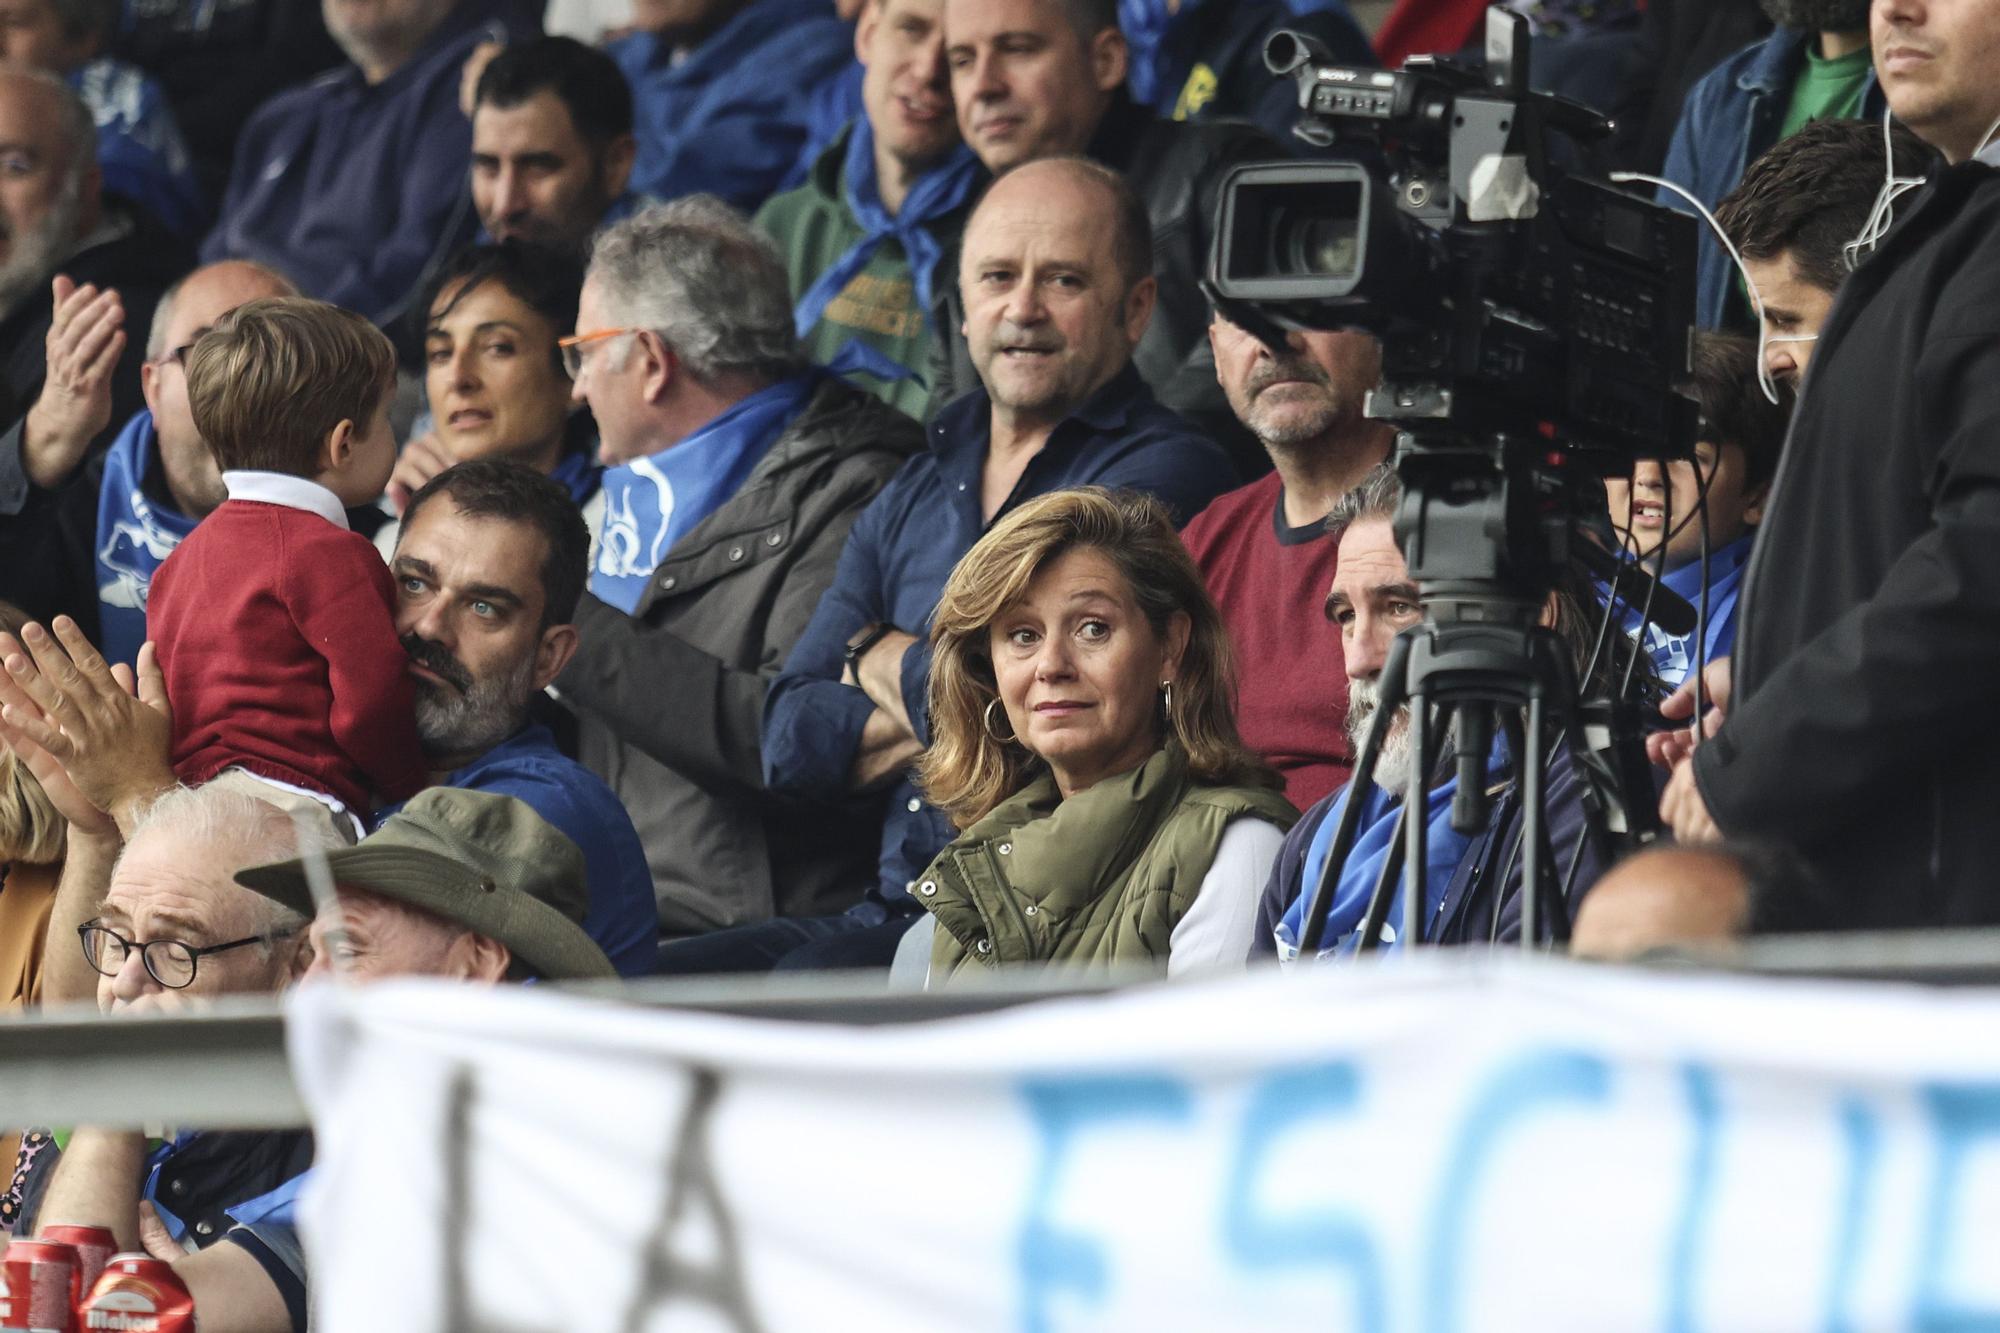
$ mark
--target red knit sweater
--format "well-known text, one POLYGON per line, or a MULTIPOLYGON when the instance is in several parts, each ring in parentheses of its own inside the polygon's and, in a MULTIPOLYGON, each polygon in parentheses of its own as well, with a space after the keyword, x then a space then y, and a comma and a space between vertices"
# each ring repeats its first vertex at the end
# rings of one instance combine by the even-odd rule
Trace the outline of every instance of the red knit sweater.
POLYGON ((407 799, 425 784, 426 770, 415 727, 412 687, 392 617, 393 583, 371 542, 310 512, 262 502, 229 499, 204 519, 157 570, 149 590, 148 623, 173 709, 172 767, 183 782, 197 784, 234 765, 261 776, 328 793, 364 815, 377 801, 407 799))
POLYGON ((1239 683, 1237 722, 1244 741, 1285 777, 1287 798, 1302 811, 1347 781, 1353 760, 1344 730, 1348 688, 1339 631, 1324 618, 1324 604, 1334 573, 1337 543, 1316 528, 1309 533, 1292 530, 1281 541, 1278 525, 1281 483, 1274 472, 1256 482, 1218 497, 1182 530, 1183 541, 1201 570, 1231 637, 1239 683))

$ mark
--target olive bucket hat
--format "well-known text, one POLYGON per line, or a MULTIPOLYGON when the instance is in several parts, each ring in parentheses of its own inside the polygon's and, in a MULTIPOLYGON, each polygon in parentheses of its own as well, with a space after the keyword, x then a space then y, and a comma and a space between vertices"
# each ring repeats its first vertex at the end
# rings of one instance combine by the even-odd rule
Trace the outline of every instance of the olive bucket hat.
MULTIPOLYGON (((580 927, 589 899, 584 858, 577 845, 518 798, 494 793, 436 786, 421 792, 359 844, 326 854, 333 881, 416 907, 506 945, 516 959, 546 979, 608 978, 617 975, 603 952, 580 927)), ((236 881, 310 918, 315 913, 302 858, 242 869, 236 881)))

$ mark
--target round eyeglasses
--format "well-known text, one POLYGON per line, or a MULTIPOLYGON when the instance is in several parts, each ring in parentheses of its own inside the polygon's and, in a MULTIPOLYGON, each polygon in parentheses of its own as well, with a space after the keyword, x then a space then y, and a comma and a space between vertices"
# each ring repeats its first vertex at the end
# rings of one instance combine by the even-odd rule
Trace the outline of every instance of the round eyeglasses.
POLYGON ((146 972, 161 986, 168 989, 182 989, 194 982, 200 958, 284 937, 294 932, 266 933, 212 946, 196 947, 177 940, 165 939, 141 942, 128 939, 101 924, 93 922, 76 927, 86 961, 101 976, 116 977, 134 949, 139 950, 146 972))

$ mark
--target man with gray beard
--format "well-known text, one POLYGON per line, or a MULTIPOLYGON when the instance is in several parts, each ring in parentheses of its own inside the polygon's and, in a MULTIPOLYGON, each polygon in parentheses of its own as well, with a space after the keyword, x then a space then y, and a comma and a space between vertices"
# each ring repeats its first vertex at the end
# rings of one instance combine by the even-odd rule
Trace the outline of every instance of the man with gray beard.
MULTIPOLYGON (((1403 494, 1394 470, 1383 463, 1340 501, 1326 520, 1339 549, 1325 615, 1338 626, 1348 680, 1346 729, 1357 753, 1378 707, 1380 679, 1395 637, 1421 621, 1419 590, 1395 541, 1393 522, 1403 494)), ((1449 814, 1457 780, 1448 760, 1432 772, 1427 813, 1425 944, 1518 939, 1520 810, 1509 755, 1497 744, 1489 765, 1490 821, 1472 836, 1453 830, 1449 814)), ((1406 708, 1395 718, 1362 801, 1356 840, 1340 872, 1321 947, 1321 957, 1353 952, 1366 906, 1388 855, 1413 761, 1406 708)), ((1316 803, 1287 836, 1262 899, 1252 956, 1295 957, 1307 900, 1322 877, 1349 786, 1316 803)), ((1559 875, 1581 854, 1567 904, 1571 914, 1605 866, 1584 836, 1583 788, 1563 747, 1550 738, 1545 826, 1559 875)), ((1594 623, 1587 612, 1588 581, 1580 576, 1551 596, 1545 619, 1565 642, 1580 674, 1591 654, 1594 623)), ((1597 679, 1623 672, 1631 651, 1628 643, 1611 645, 1597 679)), ((1382 941, 1392 947, 1403 920, 1400 902, 1392 902, 1382 941)))
POLYGON ((391 565, 397 592, 395 619, 414 681, 418 730, 436 784, 518 797, 584 851, 590 903, 582 926, 624 976, 647 974, 654 966, 658 932, 652 879, 639 838, 623 805, 597 776, 559 751, 551 731, 531 718, 531 704, 572 659, 579 638, 572 622, 586 576, 589 537, 579 510, 564 487, 523 466, 499 460, 474 460, 445 470, 416 492, 406 510, 391 565))
MULTIPOLYGON (((1692 193, 1711 211, 1738 184, 1750 163, 1811 121, 1839 118, 1880 119, 1886 105, 1873 71, 1869 38, 1869 0, 1758 0, 1777 28, 1771 35, 1727 58, 1689 90, 1661 175, 1692 193)), ((1733 264, 1713 233, 1704 227, 1699 237, 1697 319, 1701 327, 1734 327, 1757 332, 1733 264)), ((1690 206, 1678 194, 1661 189, 1659 201, 1684 210, 1690 206)))
POLYGON ((1358 331, 1291 332, 1277 351, 1218 313, 1208 329, 1218 379, 1234 414, 1265 448, 1275 469, 1264 478, 1215 499, 1181 533, 1222 614, 1239 661, 1264 667, 1242 672, 1236 716, 1244 741, 1285 777, 1287 798, 1304 810, 1345 782, 1352 762, 1339 705, 1327 705, 1328 688, 1342 673, 1339 639, 1317 614, 1335 570, 1337 540, 1323 522, 1338 501, 1388 456, 1394 430, 1363 416, 1364 396, 1380 379, 1381 353, 1375 337, 1358 331))

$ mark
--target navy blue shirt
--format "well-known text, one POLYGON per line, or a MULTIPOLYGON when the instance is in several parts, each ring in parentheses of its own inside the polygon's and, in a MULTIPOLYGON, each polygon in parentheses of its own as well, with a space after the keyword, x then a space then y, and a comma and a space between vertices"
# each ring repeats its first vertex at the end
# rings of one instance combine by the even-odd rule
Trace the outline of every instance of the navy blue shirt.
MULTIPOLYGON (((648 862, 629 815, 612 791, 584 766, 560 753, 546 726, 530 725, 448 776, 441 786, 500 793, 521 800, 576 843, 584 855, 590 903, 583 927, 622 976, 650 975, 654 969, 658 938, 657 912, 648 862)), ((377 827, 400 807, 385 807, 377 816, 377 827)))
POLYGON ((477 228, 466 183, 472 132, 458 102, 462 66, 477 42, 508 37, 500 19, 509 12, 495 0, 461 0, 415 55, 380 84, 370 86, 353 64, 266 101, 243 128, 219 220, 201 249, 203 263, 238 257, 264 262, 291 277, 307 295, 358 311, 380 325, 400 314, 430 262, 468 242, 477 228))
MULTIPOLYGON (((929 428, 930 448, 908 461, 857 520, 842 551, 831 585, 768 694, 762 740, 765 779, 774 792, 835 802, 849 797, 849 774, 873 704, 860 689, 841 683, 845 643, 861 627, 880 620, 920 637, 902 660, 904 704, 921 741, 927 742, 928 624, 951 570, 990 526, 981 515, 981 484, 990 438, 990 400, 982 389, 943 408, 929 428)), ((1089 484, 1152 493, 1185 521, 1238 482, 1224 451, 1190 422, 1159 404, 1129 365, 1052 432, 994 518, 1047 492, 1089 484)), ((904 899, 910 884, 957 832, 905 776, 888 795, 877 890, 884 900, 904 899)))

